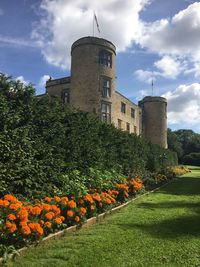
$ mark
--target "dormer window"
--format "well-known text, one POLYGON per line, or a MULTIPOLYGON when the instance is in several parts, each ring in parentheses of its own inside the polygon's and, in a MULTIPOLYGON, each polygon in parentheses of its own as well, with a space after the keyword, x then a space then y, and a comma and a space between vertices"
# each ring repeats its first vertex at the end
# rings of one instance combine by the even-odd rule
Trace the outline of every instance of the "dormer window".
POLYGON ((105 50, 101 50, 103 51, 100 51, 99 58, 99 63, 102 65, 107 66, 111 68, 112 66, 112 53, 109 52, 105 50))

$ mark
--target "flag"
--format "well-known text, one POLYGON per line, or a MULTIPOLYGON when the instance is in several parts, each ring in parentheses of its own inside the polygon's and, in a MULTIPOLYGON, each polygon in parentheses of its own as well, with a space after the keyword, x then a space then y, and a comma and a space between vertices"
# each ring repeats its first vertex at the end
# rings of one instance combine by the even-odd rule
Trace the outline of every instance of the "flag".
POLYGON ((100 33, 100 30, 98 22, 97 17, 94 11, 94 20, 95 20, 98 32, 100 33))

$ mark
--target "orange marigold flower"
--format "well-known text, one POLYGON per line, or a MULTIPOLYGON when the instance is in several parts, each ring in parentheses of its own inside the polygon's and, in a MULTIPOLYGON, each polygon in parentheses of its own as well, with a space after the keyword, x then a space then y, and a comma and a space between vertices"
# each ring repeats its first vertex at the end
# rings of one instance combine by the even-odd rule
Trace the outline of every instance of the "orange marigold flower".
POLYGON ((84 202, 83 198, 82 200, 81 198, 79 201, 79 205, 80 203, 82 205, 84 202))
POLYGON ((51 210, 51 205, 47 204, 43 204, 42 207, 43 210, 47 211, 51 210))
POLYGON ((16 211, 18 209, 22 206, 22 202, 18 201, 19 202, 13 203, 11 204, 9 208, 16 211))
POLYGON ((83 215, 88 211, 83 207, 80 208, 80 213, 83 215))
POLYGON ((74 213, 72 210, 68 210, 67 213, 68 218, 69 217, 73 217, 74 213))
POLYGON ((100 195, 94 194, 92 196, 93 199, 99 202, 101 201, 101 199, 100 195))
POLYGON ((27 221, 28 219, 28 210, 27 212, 26 208, 23 208, 18 212, 17 217, 22 221, 27 221))
POLYGON ((17 198, 12 195, 11 195, 8 194, 4 196, 4 199, 11 202, 17 202, 17 198))
POLYGON ((67 205, 71 208, 76 208, 76 206, 77 206, 75 201, 74 200, 70 200, 67 205))
POLYGON ((94 202, 92 196, 88 194, 88 196, 87 194, 84 198, 84 200, 89 202, 92 203, 94 202))
POLYGON ((41 212, 42 211, 40 207, 36 206, 34 207, 30 210, 30 213, 33 215, 39 216, 41 212))
POLYGON ((80 217, 78 216, 76 216, 75 219, 76 222, 79 222, 80 221, 80 217))
POLYGON ((60 219, 63 221, 61 222, 65 221, 65 217, 64 216, 60 216, 60 219))
POLYGON ((35 224, 36 223, 31 222, 27 225, 29 226, 31 230, 34 230, 35 224))
POLYGON ((40 224, 43 225, 44 225, 44 220, 40 220, 40 224))
POLYGON ((94 210, 95 208, 94 204, 93 206, 92 204, 90 207, 91 210, 94 210))
POLYGON ((50 222, 45 222, 44 226, 47 228, 51 228, 52 227, 52 223, 50 222))
POLYGON ((34 229, 36 233, 40 236, 42 236, 44 232, 42 227, 39 225, 41 224, 35 223, 35 228, 34 229))
POLYGON ((22 221, 18 224, 22 227, 27 226, 27 221, 22 221))
POLYGON ((62 197, 61 199, 61 203, 65 205, 67 204, 69 200, 68 199, 67 197, 62 197))
POLYGON ((4 200, 0 200, 0 206, 4 207, 8 207, 10 203, 8 202, 10 201, 4 200))
POLYGON ((6 223, 6 228, 7 228, 9 233, 12 233, 16 231, 17 229, 17 228, 16 224, 12 223, 8 221, 6 223))
POLYGON ((48 202, 51 202, 52 198, 48 197, 45 197, 44 200, 48 202))
POLYGON ((49 212, 45 214, 46 219, 51 220, 52 220, 55 215, 55 213, 53 212, 49 212))
POLYGON ((60 209, 55 205, 52 205, 51 208, 55 213, 57 215, 61 214, 60 213, 60 209))
POLYGON ((43 228, 39 225, 41 224, 37 223, 32 222, 28 224, 28 227, 39 235, 42 236, 43 234, 43 228))
POLYGON ((56 217, 54 220, 56 224, 62 224, 62 221, 60 217, 56 217))
POLYGON ((6 217, 11 221, 12 221, 16 220, 16 216, 14 214, 10 214, 6 217))
POLYGON ((110 199, 108 198, 106 198, 106 203, 109 205, 112 203, 110 199))
POLYGON ((61 198, 57 196, 55 196, 54 199, 56 202, 60 202, 61 200, 61 198))
POLYGON ((22 234, 27 235, 31 234, 31 229, 26 225, 24 226, 23 226, 21 230, 22 234))

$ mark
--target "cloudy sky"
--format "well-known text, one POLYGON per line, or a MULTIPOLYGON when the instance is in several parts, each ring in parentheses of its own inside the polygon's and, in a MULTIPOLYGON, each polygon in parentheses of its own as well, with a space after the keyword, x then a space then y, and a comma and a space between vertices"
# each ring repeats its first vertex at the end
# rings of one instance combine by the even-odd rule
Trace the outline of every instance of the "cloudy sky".
POLYGON ((168 127, 174 129, 192 129, 200 134, 200 1, 186 0, 84 0, 0 0, 0 71, 24 82, 30 82, 34 84, 38 94, 45 92, 44 84, 49 75, 56 78, 70 75, 70 48, 72 43, 80 37, 92 35, 93 15, 94 9, 97 16, 101 32, 99 36, 96 28, 95 35, 112 41, 117 46, 117 90, 136 103, 143 97, 152 94, 151 84, 153 78, 154 84, 153 94, 164 96, 168 99, 168 127))

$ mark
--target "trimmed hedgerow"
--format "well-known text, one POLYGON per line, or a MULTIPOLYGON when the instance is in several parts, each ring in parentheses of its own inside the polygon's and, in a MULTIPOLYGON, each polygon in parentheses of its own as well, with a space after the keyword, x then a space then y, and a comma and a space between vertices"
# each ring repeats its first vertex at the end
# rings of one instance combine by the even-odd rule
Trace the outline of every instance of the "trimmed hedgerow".
MULTIPOLYGON (((82 176, 87 176, 91 183, 95 183, 95 175, 91 174, 91 168, 103 175, 103 172, 112 170, 120 175, 129 176, 136 176, 144 174, 146 170, 152 171, 156 171, 168 165, 172 165, 177 163, 176 154, 151 143, 138 136, 117 129, 112 125, 108 125, 100 121, 98 117, 88 113, 71 110, 55 98, 47 96, 40 98, 34 97, 34 88, 30 85, 26 86, 0 73, 0 182, 0 195, 9 193, 16 194, 20 194, 24 197, 43 196, 50 192, 53 196, 58 193, 63 195, 63 181, 66 185, 64 176, 71 174, 74 170, 78 170, 82 176)), ((76 182, 77 176, 70 175, 70 180, 76 182)))

